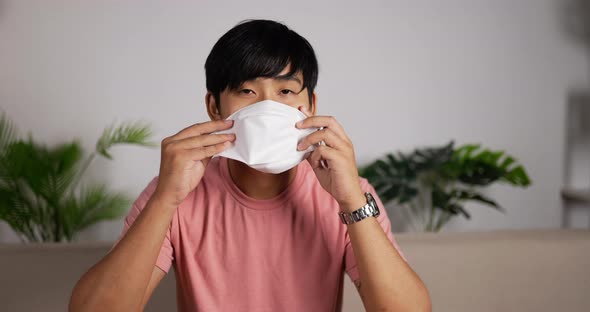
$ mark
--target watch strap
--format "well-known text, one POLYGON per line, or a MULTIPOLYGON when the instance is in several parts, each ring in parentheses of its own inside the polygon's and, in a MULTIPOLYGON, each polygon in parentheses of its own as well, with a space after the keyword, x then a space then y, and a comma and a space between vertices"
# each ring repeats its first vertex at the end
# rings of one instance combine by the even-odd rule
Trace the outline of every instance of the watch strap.
POLYGON ((365 196, 367 199, 367 204, 360 208, 350 213, 344 212, 338 212, 342 222, 347 225, 355 223, 372 216, 378 217, 380 212, 373 197, 372 197, 371 193, 367 192, 366 191, 365 196))

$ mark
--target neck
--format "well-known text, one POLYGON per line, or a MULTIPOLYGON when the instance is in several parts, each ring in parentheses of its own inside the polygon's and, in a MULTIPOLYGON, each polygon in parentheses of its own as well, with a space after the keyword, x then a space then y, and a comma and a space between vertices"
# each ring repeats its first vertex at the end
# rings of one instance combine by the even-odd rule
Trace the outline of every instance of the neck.
POLYGON ((269 199, 278 195, 286 189, 295 177, 297 168, 297 166, 280 174, 273 174, 261 172, 254 169, 241 162, 232 159, 228 159, 228 167, 230 175, 233 181, 243 193, 252 198, 257 199, 269 199))

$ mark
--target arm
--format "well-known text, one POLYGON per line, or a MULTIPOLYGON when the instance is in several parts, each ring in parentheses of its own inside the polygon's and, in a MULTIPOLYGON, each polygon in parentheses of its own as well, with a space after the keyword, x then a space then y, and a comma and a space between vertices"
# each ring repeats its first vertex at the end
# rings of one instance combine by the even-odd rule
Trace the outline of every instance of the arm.
POLYGON ((166 273, 166 272, 157 267, 153 270, 148 286, 144 295, 144 297, 140 306, 142 311, 156 288, 164 277, 165 277, 166 273))
POLYGON ((156 260, 174 212, 176 208, 161 204, 156 197, 152 197, 126 234, 110 253, 83 275, 74 288, 70 302, 69 311, 97 311, 109 307, 109 311, 135 311, 141 309, 165 273, 155 266, 156 260))
MULTIPOLYGON (((357 263, 360 278, 355 284, 367 311, 431 311, 431 305, 429 295, 426 287, 418 276, 408 265, 389 240, 376 218, 368 218, 359 222, 348 225, 348 232, 357 263)), ((340 207, 345 211, 350 212, 366 204, 366 200, 364 196, 358 200, 358 205, 352 205, 348 207, 340 207)))
POLYGON ((69 311, 104 311, 105 307, 110 311, 135 311, 142 308, 165 273, 155 266, 170 224, 177 208, 191 191, 197 186, 204 174, 206 166, 213 155, 226 149, 236 137, 229 134, 212 134, 213 132, 230 128, 233 123, 226 121, 211 121, 187 127, 173 136, 165 138, 162 142, 162 155, 157 185, 147 201, 139 214, 123 237, 108 254, 79 280, 72 293, 69 307, 69 311))
MULTIPOLYGON (((430 311, 431 307, 428 291, 420 279, 406 263, 389 240, 376 218, 368 218, 348 226, 348 232, 353 250, 356 257, 360 280, 357 286, 365 307, 367 311, 430 311)), ((305 150, 312 145, 317 146, 307 159, 323 188, 332 195, 339 205, 342 211, 351 212, 366 204, 366 200, 360 184, 355 160, 354 149, 352 142, 340 124, 332 116, 311 116, 295 125, 299 128, 305 128, 316 127, 321 129, 302 139, 298 146, 298 150, 305 150), (326 144, 320 145, 320 141, 326 144), (327 166, 322 165, 327 162, 327 166)), ((303 110, 308 111, 304 106, 303 110)))

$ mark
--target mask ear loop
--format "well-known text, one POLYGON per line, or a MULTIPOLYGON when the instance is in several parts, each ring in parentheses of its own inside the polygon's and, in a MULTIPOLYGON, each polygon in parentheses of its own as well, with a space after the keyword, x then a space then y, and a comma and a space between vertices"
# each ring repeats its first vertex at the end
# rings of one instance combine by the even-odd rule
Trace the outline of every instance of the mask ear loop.
MULTIPOLYGON (((320 159, 320 163, 323 169, 328 169, 328 165, 326 160, 322 159, 320 159)), ((326 144, 323 140, 319 142, 318 141, 317 146, 319 146, 321 145, 326 146, 326 144)), ((325 128, 323 127, 321 127, 317 130, 319 131, 325 128)))

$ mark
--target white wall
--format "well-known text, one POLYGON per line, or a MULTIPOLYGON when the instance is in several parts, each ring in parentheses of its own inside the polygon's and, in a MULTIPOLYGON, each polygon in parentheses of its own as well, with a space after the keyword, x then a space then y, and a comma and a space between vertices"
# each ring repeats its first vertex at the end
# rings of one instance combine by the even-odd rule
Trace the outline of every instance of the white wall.
MULTIPOLYGON (((456 220, 449 224, 448 231, 559 227, 561 220, 559 190, 562 184, 566 94, 571 87, 586 85, 589 66, 582 49, 569 42, 561 31, 558 1, 468 0, 440 1, 359 1, 355 3, 307 1, 284 2, 261 0, 235 2, 211 1, 175 2, 159 1, 98 1, 85 3, 73 0, 46 1, 0 0, 0 105, 23 131, 31 131, 37 139, 53 144, 78 136, 90 150, 102 128, 113 121, 142 119, 154 122, 159 140, 190 124, 208 119, 204 107, 204 61, 215 41, 239 21, 246 18, 269 18, 283 21, 310 41, 316 50, 321 66, 318 86, 319 113, 333 115, 342 123, 355 144, 358 161, 364 163, 389 151, 424 145, 440 145, 454 138, 458 143, 481 142, 494 149, 504 149, 515 155, 526 165, 535 184, 526 191, 496 186, 488 192, 508 210, 505 215, 485 207, 471 206, 472 221, 456 220)), ((104 181, 135 196, 158 171, 160 151, 126 147, 115 149, 115 162, 100 160, 94 163, 89 178, 104 181)), ((111 240, 118 236, 122 221, 102 224, 87 231, 81 238, 111 240)), ((0 240, 15 240, 4 224, 0 240)))

